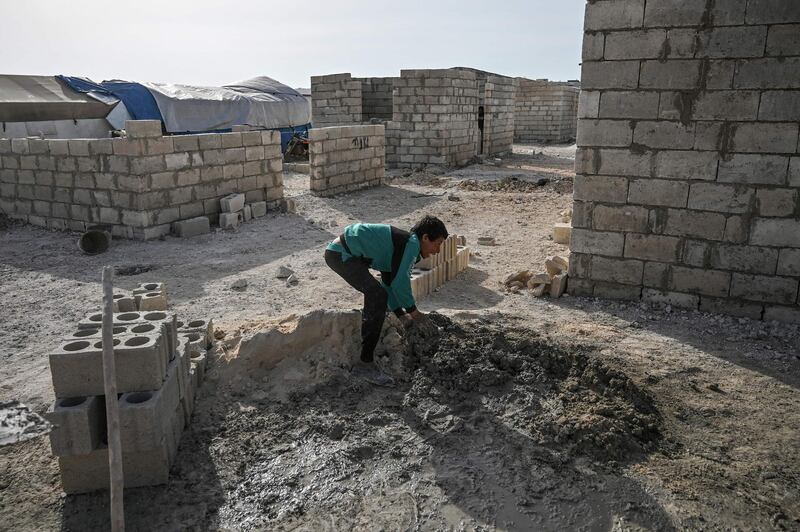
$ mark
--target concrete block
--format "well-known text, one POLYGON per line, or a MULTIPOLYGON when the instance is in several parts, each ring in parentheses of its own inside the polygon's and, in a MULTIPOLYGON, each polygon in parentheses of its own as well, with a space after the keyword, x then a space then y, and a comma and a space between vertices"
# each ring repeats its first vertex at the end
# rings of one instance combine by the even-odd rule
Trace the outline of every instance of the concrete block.
POLYGON ((767 40, 766 55, 771 56, 795 56, 800 55, 800 41, 797 37, 800 32, 800 25, 796 24, 779 25, 770 27, 767 40))
POLYGON ((105 409, 104 398, 100 396, 79 396, 57 399, 50 407, 44 417, 55 426, 49 435, 53 455, 60 456, 88 454, 97 448, 105 431, 105 409))
POLYGON ((731 315, 734 316, 748 318, 755 320, 760 320, 763 310, 763 305, 729 298, 717 298, 702 296, 700 300, 699 310, 703 312, 731 315))
POLYGON ((251 209, 253 218, 259 218, 265 216, 267 212, 267 207, 266 202, 262 201, 256 202, 250 204, 251 209))
POLYGON ((734 83, 734 89, 781 89, 800 88, 800 57, 780 57, 778 58, 770 58, 741 60, 736 72, 734 83))
POLYGON ((182 323, 179 329, 179 333, 190 333, 197 332, 201 333, 205 341, 204 348, 210 348, 214 340, 214 331, 213 320, 209 319, 193 319, 182 323))
MULTIPOLYGON (((593 229, 601 231, 614 231, 635 232, 642 233, 647 232, 648 226, 649 212, 648 208, 629 205, 621 206, 613 206, 597 205, 592 210, 590 224, 593 229)), ((576 218, 573 216, 573 227, 576 223, 576 218)))
POLYGON ((204 216, 200 216, 186 220, 181 220, 173 223, 173 231, 177 236, 186 238, 210 233, 210 221, 208 217, 204 216))
POLYGON ((160 120, 131 120, 126 122, 125 128, 128 138, 132 139, 141 138, 145 138, 162 137, 162 125, 160 120))
POLYGON ((633 258, 663 262, 675 262, 679 255, 679 251, 681 243, 681 239, 667 236, 631 233, 626 236, 625 243, 624 256, 628 258, 633 258))
POLYGON ((244 222, 248 222, 253 218, 251 205, 247 204, 243 207, 242 213, 244 222))
POLYGON ((737 274, 733 274, 730 295, 741 299, 768 303, 793 304, 797 301, 798 281, 794 279, 760 275, 737 274))
POLYGON ((685 207, 687 203, 687 198, 689 194, 689 187, 688 183, 682 181, 647 179, 641 180, 632 180, 629 185, 628 202, 636 204, 673 207, 685 207))
POLYGON ((720 161, 718 181, 728 183, 768 184, 779 185, 785 184, 789 163, 789 158, 784 156, 747 154, 734 154, 728 159, 720 161))
POLYGON ((692 184, 689 196, 688 207, 692 209, 731 213, 744 213, 749 211, 755 195, 754 189, 744 186, 734 186, 705 183, 692 184))
POLYGON ((577 138, 577 145, 583 146, 626 147, 631 144, 632 136, 632 130, 629 121, 599 120, 590 120, 582 119, 578 121, 577 138))
POLYGON ((604 61, 602 62, 584 62, 582 65, 582 72, 581 77, 582 83, 582 87, 586 89, 636 89, 639 84, 639 61, 604 61))
POLYGON ((163 444, 164 439, 171 427, 171 422, 176 408, 180 407, 180 391, 177 374, 181 371, 180 362, 176 357, 170 365, 163 385, 159 390, 123 393, 119 400, 120 432, 123 448, 132 451, 145 451, 157 448, 163 444))
MULTIPOLYGON (((91 339, 75 340, 64 343, 49 355, 49 359, 54 392, 57 398, 63 398, 87 395, 104 395, 102 361, 102 339, 91 339)), ((114 338, 114 353, 117 372, 117 388, 120 393, 131 391, 146 391, 160 388, 164 377, 164 335, 156 334, 114 338)))
POLYGON ((638 285, 642 284, 643 267, 644 263, 637 260, 619 259, 593 256, 591 262, 591 279, 619 284, 638 285))
POLYGON ((644 16, 644 0, 611 0, 613 1, 587 3, 585 13, 584 26, 586 31, 593 31, 624 28, 634 28, 641 27, 644 16))
POLYGON ((767 26, 740 26, 738 27, 717 27, 698 34, 699 38, 696 57, 729 58, 750 58, 763 56, 767 38, 767 26))
POLYGON ((553 276, 550 286, 550 298, 556 299, 562 296, 566 290, 567 286, 567 280, 568 276, 566 272, 553 276))
POLYGON ((144 293, 161 292, 165 294, 167 292, 165 283, 159 282, 144 282, 146 283, 141 283, 131 292, 135 295, 144 294, 144 293))
POLYGON ((242 221, 242 212, 224 212, 219 214, 219 222, 220 228, 225 229, 233 229, 238 228, 242 221))
POLYGON ((733 141, 735 147, 738 152, 777 153, 794 153, 797 147, 798 135, 798 124, 778 123, 743 123, 736 126, 733 141))
POLYGON ((756 218, 753 223, 751 231, 750 243, 756 245, 783 247, 796 248, 800 248, 800 220, 796 219, 786 219, 756 218))
POLYGON ((758 190, 756 203, 758 212, 761 216, 788 217, 797 211, 798 203, 798 191, 795 189, 762 189, 758 190))
POLYGON ((749 24, 776 24, 795 23, 800 22, 800 5, 796 2, 784 0, 749 0, 748 5, 746 22, 749 24))
MULTIPOLYGON (((59 457, 59 466, 61 474, 62 487, 65 493, 70 494, 85 493, 108 489, 109 485, 109 464, 108 450, 105 446, 85 455, 80 455, 59 457)), ((123 448, 123 471, 125 482, 125 487, 129 488, 164 484, 168 481, 170 465, 169 458, 169 451, 165 441, 164 445, 150 451, 138 452, 126 452, 123 448)))
POLYGON ((669 287, 672 291, 713 296, 716 297, 727 297, 731 281, 731 273, 720 271, 672 266, 669 287))
POLYGON ((763 319, 766 321, 775 321, 791 323, 800 323, 800 308, 796 307, 790 307, 767 305, 765 308, 763 319))
POLYGON ((220 199, 220 206, 221 212, 226 213, 235 213, 242 210, 245 204, 245 195, 236 193, 237 194, 231 194, 227 196, 220 199))
POLYGON ((192 370, 197 373, 198 384, 202 383, 205 375, 207 355, 206 352, 194 351, 191 355, 192 370))
POLYGON ((567 223, 556 223, 553 227, 553 239, 555 243, 569 245, 572 229, 571 225, 567 223))
POLYGON ((114 313, 120 313, 131 312, 136 311, 136 301, 134 297, 123 294, 116 294, 113 296, 114 300, 114 313))
POLYGON ((165 292, 150 292, 138 295, 138 310, 143 312, 148 311, 158 311, 167 310, 167 300, 165 292))
POLYGON ((621 233, 601 232, 574 228, 571 235, 570 248, 571 252, 621 257, 623 254, 625 236, 621 233))
POLYGON ((606 91, 600 96, 599 107, 599 118, 606 118, 631 119, 654 119, 658 117, 659 103, 659 94, 652 92, 618 91, 606 91))
POLYGON ((723 239, 726 221, 725 216, 721 214, 680 209, 669 209, 667 212, 667 220, 663 232, 664 234, 676 236, 686 236, 718 241, 723 239))
POLYGON ((780 250, 780 254, 777 269, 777 274, 783 276, 791 276, 800 277, 800 249, 787 249, 789 248, 780 250))
POLYGON ((589 176, 583 175, 576 175, 574 181, 574 188, 573 195, 575 200, 610 203, 626 203, 628 194, 628 180, 622 177, 589 176))
POLYGON ((642 300, 651 303, 689 309, 697 309, 700 301, 700 296, 675 292, 665 292, 648 288, 644 288, 642 292, 642 300))

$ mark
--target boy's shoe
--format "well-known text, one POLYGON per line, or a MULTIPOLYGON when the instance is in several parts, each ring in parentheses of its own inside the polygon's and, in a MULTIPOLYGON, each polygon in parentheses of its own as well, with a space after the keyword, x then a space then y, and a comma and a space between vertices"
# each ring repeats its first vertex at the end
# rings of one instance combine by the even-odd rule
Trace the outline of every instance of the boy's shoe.
POLYGON ((356 377, 360 378, 372 384, 380 386, 394 386, 394 379, 389 375, 382 371, 373 363, 359 362, 352 367, 351 374, 356 377))

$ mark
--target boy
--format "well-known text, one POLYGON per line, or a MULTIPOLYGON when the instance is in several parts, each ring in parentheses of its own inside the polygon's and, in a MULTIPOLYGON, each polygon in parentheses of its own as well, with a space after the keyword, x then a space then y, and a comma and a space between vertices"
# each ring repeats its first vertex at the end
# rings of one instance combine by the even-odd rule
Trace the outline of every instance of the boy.
POLYGON ((411 288, 410 279, 412 268, 417 261, 439 252, 442 244, 449 234, 442 220, 431 216, 426 216, 412 228, 410 233, 386 224, 370 224, 358 223, 346 227, 343 234, 328 245, 325 252, 326 263, 349 284, 364 295, 361 332, 362 340, 361 363, 352 369, 354 373, 375 384, 388 385, 392 383, 392 378, 378 370, 373 361, 374 351, 379 339, 387 308, 395 313, 407 327, 425 316, 417 310, 411 288), (381 282, 377 281, 370 272, 370 268, 381 272, 381 282))

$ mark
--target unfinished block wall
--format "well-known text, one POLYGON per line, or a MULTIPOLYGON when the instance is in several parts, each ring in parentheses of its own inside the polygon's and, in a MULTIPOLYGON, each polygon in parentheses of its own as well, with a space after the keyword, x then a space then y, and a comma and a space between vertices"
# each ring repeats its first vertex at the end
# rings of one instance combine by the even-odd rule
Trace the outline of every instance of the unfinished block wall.
POLYGON ((536 142, 545 142, 560 143, 572 141, 576 136, 576 127, 579 89, 566 83, 518 78, 515 100, 515 125, 514 140, 521 143, 536 142))
POLYGON ((489 156, 510 153, 512 149, 515 125, 515 98, 516 84, 515 79, 491 74, 487 76, 482 94, 482 101, 480 105, 484 105, 484 117, 483 148, 481 153, 489 156))
POLYGON ((392 120, 393 112, 393 82, 394 78, 388 77, 375 77, 371 78, 360 78, 362 85, 362 122, 368 122, 373 119, 385 121, 392 120))
POLYGON ((244 193, 250 202, 266 201, 270 207, 276 207, 283 196, 282 161, 279 132, 253 132, 163 137, 159 121, 128 121, 128 137, 111 139, 41 140, 28 138, 0 139, 0 212, 35 225, 81 231, 94 224, 109 224, 115 236, 139 239, 157 238, 170 232, 172 222, 204 215, 216 221, 221 197, 234 192, 244 193))
POLYGON ((312 122, 315 127, 323 127, 352 124, 358 124, 362 122, 362 80, 353 79, 349 73, 343 73, 321 76, 311 76, 312 107, 312 122))
POLYGON ((402 70, 401 77, 394 80, 394 109, 392 121, 386 124, 387 145, 386 150, 387 163, 392 167, 412 168, 427 165, 464 165, 477 154, 478 131, 477 118, 478 89, 474 72, 451 69, 438 70, 402 70))
POLYGON ((794 0, 718 0, 712 3, 669 0, 597 0, 586 5, 581 100, 570 269, 570 291, 574 294, 646 300, 761 319, 800 322, 799 286, 800 282, 800 57, 800 3, 794 0))
POLYGON ((311 192, 320 196, 331 196, 337 194, 380 185, 384 176, 385 168, 385 134, 383 125, 362 125, 338 127, 316 128, 310 129, 309 136, 310 187, 311 192))

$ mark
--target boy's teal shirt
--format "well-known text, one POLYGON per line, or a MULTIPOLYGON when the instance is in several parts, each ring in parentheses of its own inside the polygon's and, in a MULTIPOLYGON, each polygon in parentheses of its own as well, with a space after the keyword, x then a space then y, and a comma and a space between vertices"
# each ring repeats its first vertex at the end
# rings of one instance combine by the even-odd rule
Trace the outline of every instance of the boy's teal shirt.
MULTIPOLYGON (((347 244, 352 254, 348 253, 340 244, 333 242, 329 243, 327 249, 341 253, 343 263, 354 257, 363 257, 371 259, 371 269, 387 272, 392 270, 392 258, 394 249, 390 224, 370 224, 358 223, 346 227, 343 233, 347 244)), ((420 243, 416 234, 412 233, 408 241, 398 270, 390 286, 380 282, 388 294, 388 308, 393 311, 400 309, 414 309, 416 305, 411 288, 411 272, 420 255, 420 243)))

